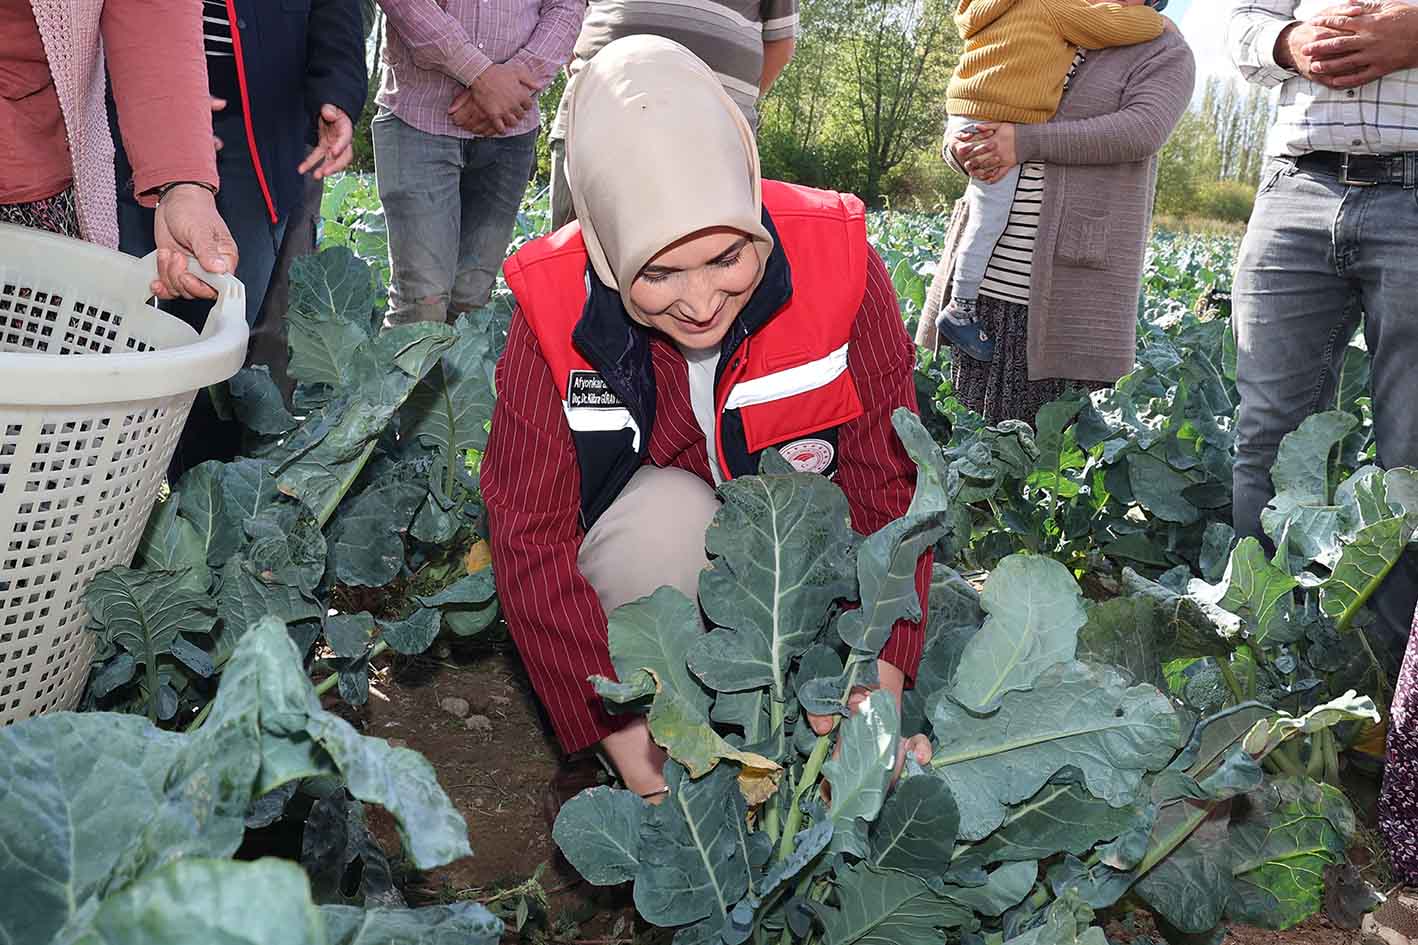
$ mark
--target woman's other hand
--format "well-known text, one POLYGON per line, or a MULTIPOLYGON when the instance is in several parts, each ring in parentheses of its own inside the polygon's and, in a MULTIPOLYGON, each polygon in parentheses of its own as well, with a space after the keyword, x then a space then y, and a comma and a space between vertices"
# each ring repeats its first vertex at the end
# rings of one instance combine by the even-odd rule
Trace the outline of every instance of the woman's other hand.
POLYGON ((958 132, 951 147, 956 158, 969 175, 986 183, 994 183, 1017 164, 1015 126, 1011 123, 977 122, 972 131, 958 132))
POLYGON ((600 744, 625 786, 653 804, 657 804, 664 800, 666 783, 662 774, 667 755, 652 739, 646 718, 641 717, 603 739, 600 744))
MULTIPOLYGON (((908 754, 920 765, 928 764, 932 756, 932 747, 927 736, 917 734, 899 741, 893 781, 899 775, 908 754)), ((901 706, 905 680, 904 673, 897 667, 883 660, 878 660, 878 689, 885 690, 893 696, 899 713, 901 706)), ((828 734, 832 731, 838 718, 834 715, 816 715, 808 713, 807 719, 813 732, 820 736, 828 734)), ((856 686, 849 695, 847 706, 850 713, 857 714, 874 689, 863 686, 856 686)))
POLYGON ((215 299, 216 291, 187 271, 187 259, 194 256, 206 271, 219 274, 235 272, 238 260, 238 250, 228 228, 217 210, 213 193, 198 184, 180 184, 173 187, 162 197, 156 210, 154 227, 158 256, 158 279, 151 284, 152 292, 161 299, 184 298, 215 299))

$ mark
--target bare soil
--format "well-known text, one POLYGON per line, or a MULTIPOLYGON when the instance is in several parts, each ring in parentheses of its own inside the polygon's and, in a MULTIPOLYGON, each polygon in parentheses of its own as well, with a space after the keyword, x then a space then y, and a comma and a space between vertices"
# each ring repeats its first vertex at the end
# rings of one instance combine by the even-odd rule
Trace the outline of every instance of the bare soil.
MULTIPOLYGON (((397 741, 424 754, 436 768, 444 788, 467 821, 475 855, 434 871, 404 873, 404 892, 412 906, 463 899, 483 902, 504 918, 510 929, 504 942, 534 945, 648 945, 668 941, 669 936, 636 921, 628 889, 597 889, 583 882, 555 849, 545 808, 548 788, 560 773, 565 798, 597 780, 595 763, 565 766, 516 653, 506 644, 469 643, 439 649, 429 655, 386 663, 379 671, 367 706, 347 716, 367 734, 397 741), (470 724, 440 704, 450 697, 466 700, 470 716, 485 717, 470 724)), ((1358 934, 1336 928, 1320 917, 1284 933, 1237 926, 1230 931, 1223 945, 1359 945, 1358 934)), ((1118 945, 1155 933, 1146 914, 1109 924, 1109 939, 1118 945)), ((380 810, 370 809, 371 827, 387 851, 400 849, 393 821, 380 810)))

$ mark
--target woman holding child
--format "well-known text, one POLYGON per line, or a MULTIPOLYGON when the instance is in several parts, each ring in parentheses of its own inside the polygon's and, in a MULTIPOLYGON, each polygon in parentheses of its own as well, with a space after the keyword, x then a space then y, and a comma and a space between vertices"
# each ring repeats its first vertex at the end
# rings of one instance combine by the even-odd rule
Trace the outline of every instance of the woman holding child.
MULTIPOLYGON (((1063 27, 1053 41, 1078 47, 1060 82, 1065 90, 1051 119, 1038 123, 976 121, 948 136, 946 157, 953 165, 987 185, 1019 168, 1004 230, 992 240, 975 302, 961 316, 956 271, 962 260, 974 199, 960 201, 917 335, 917 343, 934 348, 940 322, 946 343, 958 342, 951 367, 957 397, 994 423, 1006 419, 1033 421, 1039 408, 1074 386, 1093 387, 1112 383, 1132 369, 1135 361, 1137 308, 1144 250, 1148 241, 1158 154, 1190 101, 1196 72, 1192 52, 1175 28, 1166 23, 1154 40, 1088 49, 1078 28, 1063 27)), ((1128 7, 1164 6, 1166 0, 1122 0, 1115 4, 1081 4, 1101 12, 1123 14, 1128 7)), ((1123 18, 1126 29, 1094 30, 1093 43, 1128 40, 1137 24, 1123 18)), ((971 87, 974 98, 990 98, 988 81, 971 87)), ((995 42, 993 56, 1008 58, 1009 42, 995 42)))

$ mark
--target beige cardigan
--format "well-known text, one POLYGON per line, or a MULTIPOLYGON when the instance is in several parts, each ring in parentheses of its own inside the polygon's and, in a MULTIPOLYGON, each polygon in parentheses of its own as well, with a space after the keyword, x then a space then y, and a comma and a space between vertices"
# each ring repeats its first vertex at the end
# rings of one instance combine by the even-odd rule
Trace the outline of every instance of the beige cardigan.
MULTIPOLYGON (((1030 379, 1054 378, 1111 382, 1131 371, 1135 363, 1137 312, 1144 252, 1149 239, 1158 154, 1191 100, 1196 68, 1190 48, 1178 33, 1168 31, 1152 42, 1091 52, 1080 66, 1055 118, 1044 124, 1016 125, 1017 159, 1045 162, 1045 190, 1033 260, 1028 323, 1028 362, 1030 379)), ((934 319, 949 281, 965 215, 965 202, 957 202, 942 258, 917 335, 917 343, 930 347, 935 345, 934 319)))

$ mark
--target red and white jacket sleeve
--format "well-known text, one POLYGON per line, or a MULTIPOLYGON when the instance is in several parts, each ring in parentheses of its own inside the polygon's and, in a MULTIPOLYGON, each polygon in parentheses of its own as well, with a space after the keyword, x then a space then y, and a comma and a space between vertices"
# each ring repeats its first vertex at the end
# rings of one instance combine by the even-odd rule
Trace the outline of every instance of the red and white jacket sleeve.
POLYGON ((584 535, 580 521, 580 476, 574 446, 552 375, 529 325, 519 310, 513 317, 507 348, 496 370, 498 397, 480 481, 489 516, 494 565, 501 606, 532 683, 565 750, 573 753, 594 744, 626 723, 610 716, 586 679, 592 675, 616 676, 609 656, 607 619, 594 589, 579 571, 577 557, 584 535))
MULTIPOLYGON (((880 257, 872 250, 868 257, 866 286, 862 306, 853 325, 847 365, 863 403, 864 415, 840 428, 838 440, 839 468, 837 480, 848 500, 854 529, 867 536, 906 513, 915 490, 917 468, 898 439, 890 418, 900 406, 917 412, 914 372, 916 360, 915 347, 906 332, 890 277, 880 257)), ((903 671, 910 682, 914 680, 924 644, 924 617, 928 603, 933 556, 928 550, 919 561, 915 578, 924 616, 920 622, 899 621, 880 657, 903 671)))

